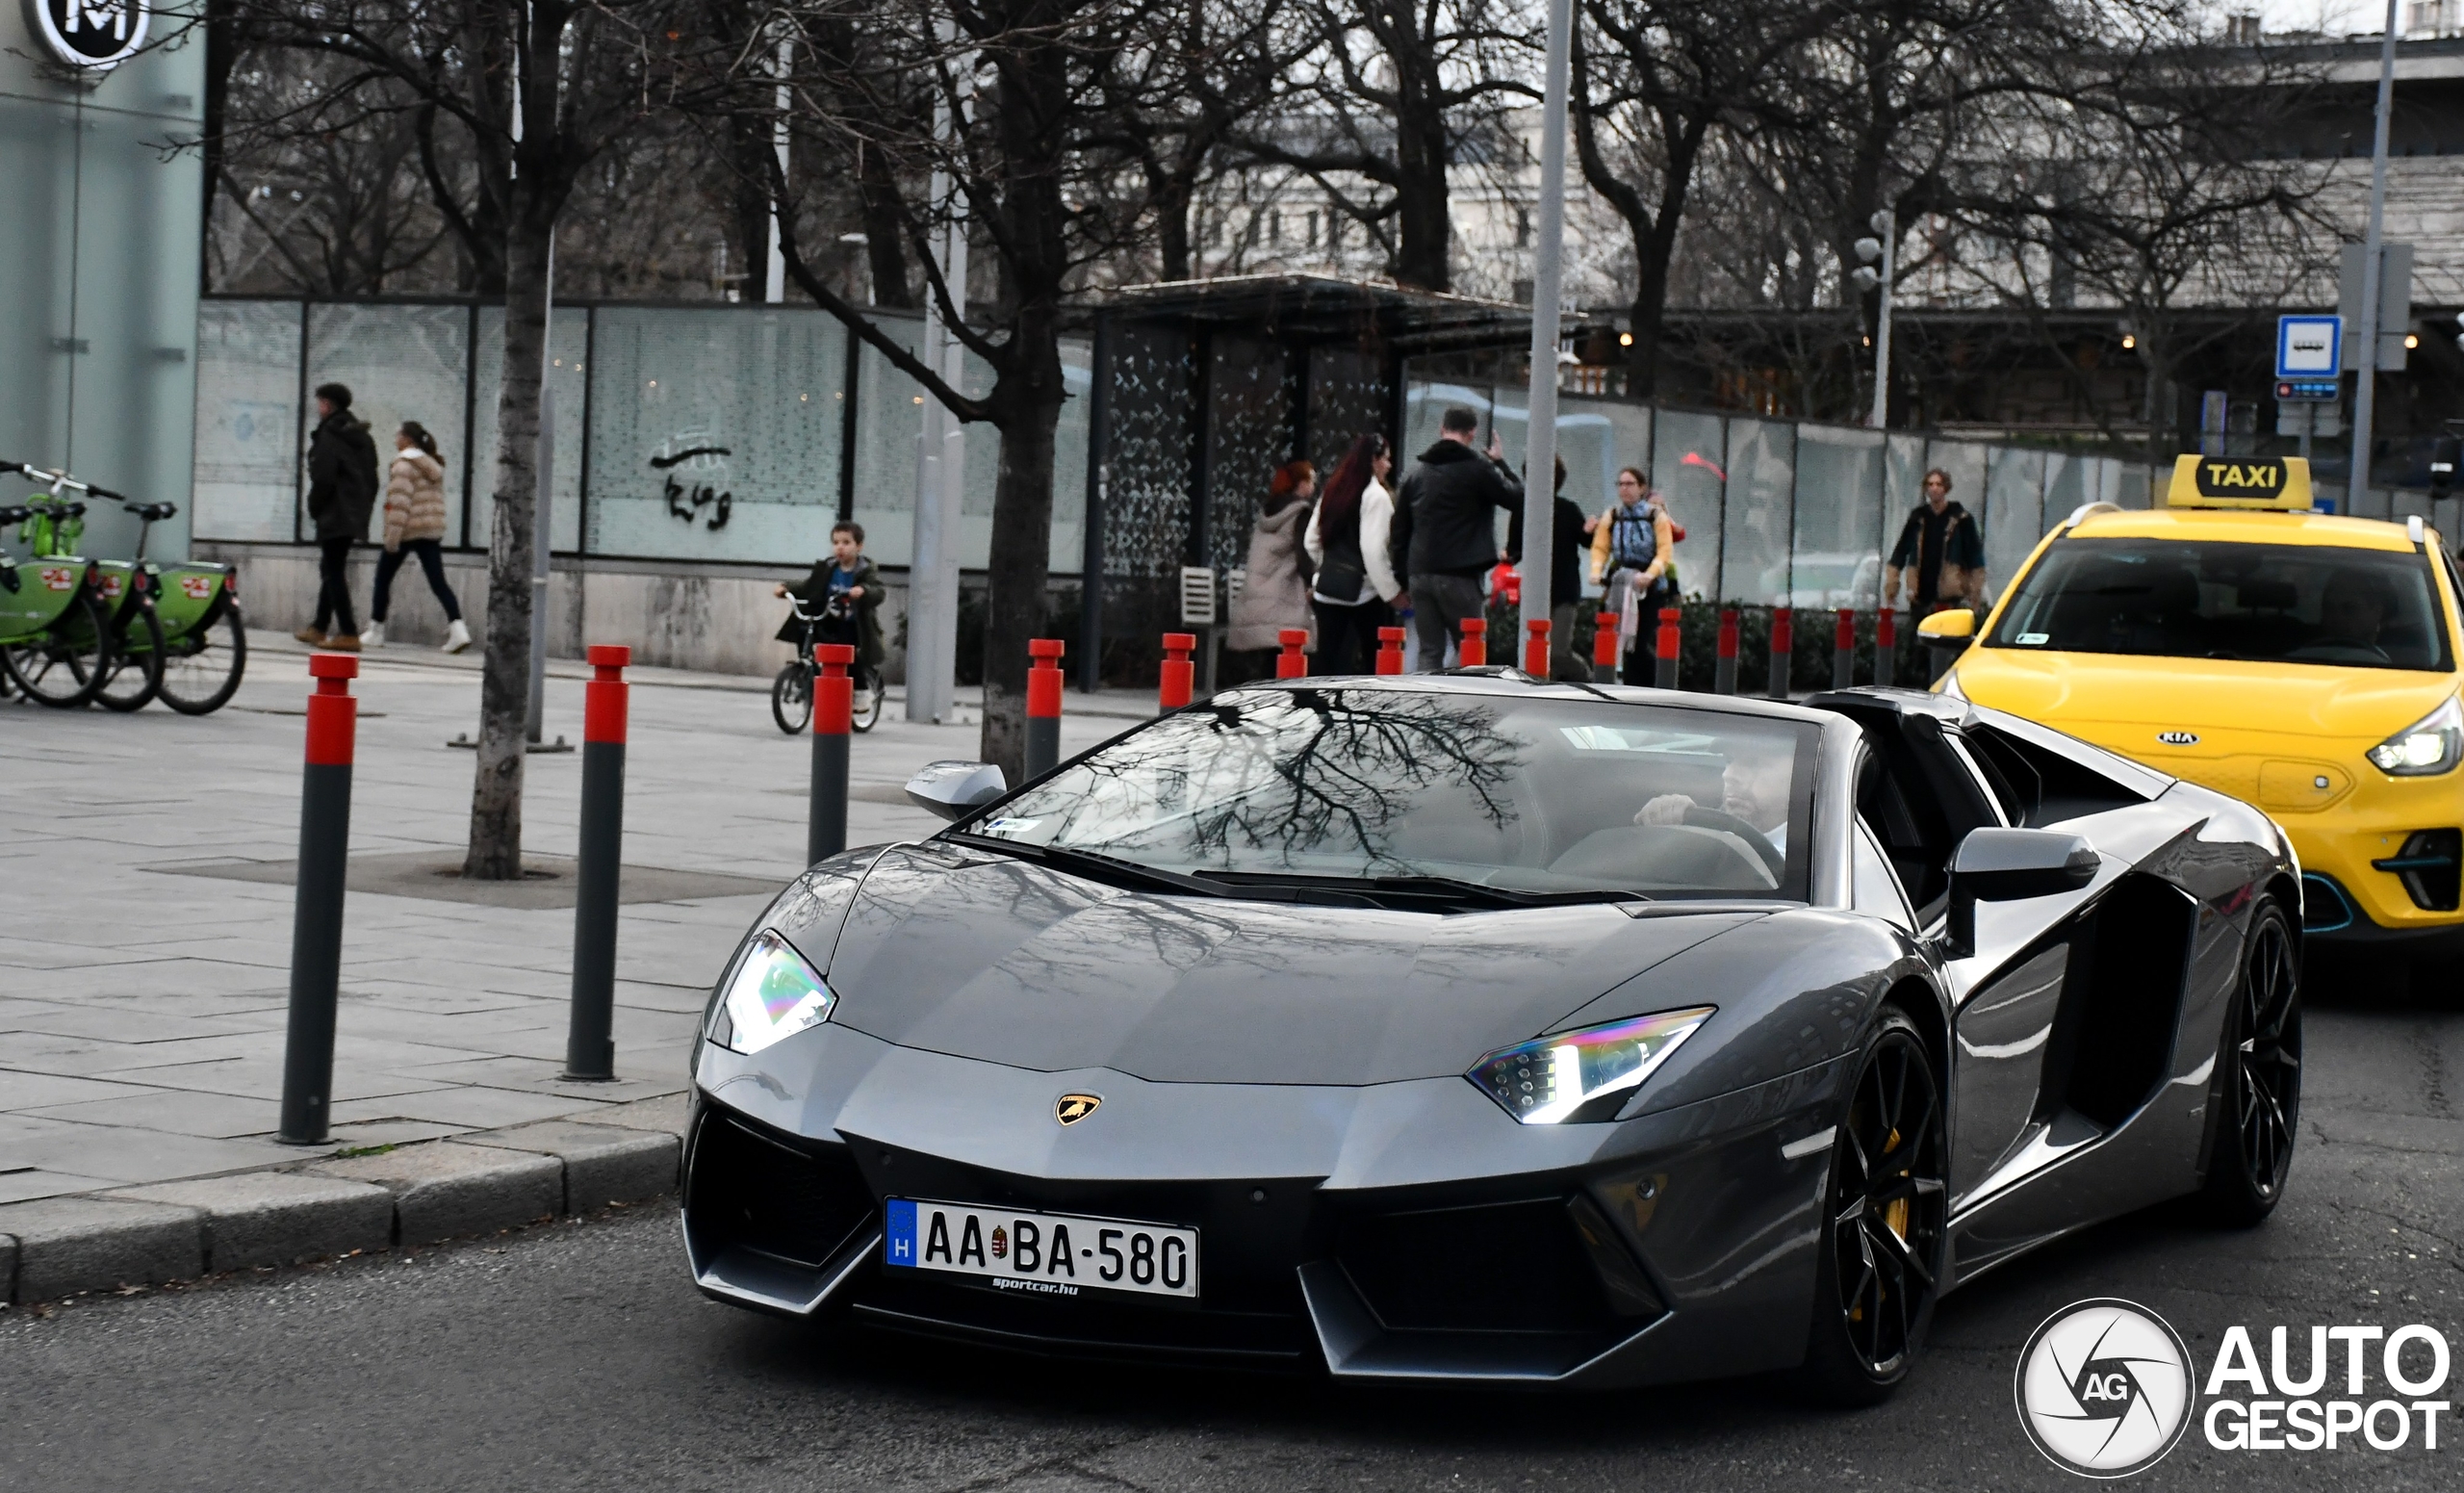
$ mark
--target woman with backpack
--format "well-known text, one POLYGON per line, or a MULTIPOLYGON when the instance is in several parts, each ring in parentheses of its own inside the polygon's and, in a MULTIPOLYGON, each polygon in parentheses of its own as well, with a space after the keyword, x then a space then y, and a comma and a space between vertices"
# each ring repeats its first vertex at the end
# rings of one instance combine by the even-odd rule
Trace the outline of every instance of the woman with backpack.
POLYGON ((389 472, 384 500, 384 552, 376 569, 370 625, 360 640, 365 648, 382 647, 392 582, 406 559, 415 555, 448 620, 447 635, 441 649, 450 655, 469 648, 472 637, 442 566, 441 542, 446 529, 447 508, 443 488, 444 473, 434 436, 417 422, 404 422, 396 437, 397 452, 389 472))
POLYGON ((1387 549, 1395 502, 1385 483, 1393 464, 1384 437, 1368 433, 1356 438, 1337 468, 1309 522, 1304 540, 1306 552, 1318 568, 1310 601, 1318 623, 1317 672, 1327 674, 1366 673, 1373 670, 1377 629, 1393 625, 1392 601, 1401 593, 1387 549))

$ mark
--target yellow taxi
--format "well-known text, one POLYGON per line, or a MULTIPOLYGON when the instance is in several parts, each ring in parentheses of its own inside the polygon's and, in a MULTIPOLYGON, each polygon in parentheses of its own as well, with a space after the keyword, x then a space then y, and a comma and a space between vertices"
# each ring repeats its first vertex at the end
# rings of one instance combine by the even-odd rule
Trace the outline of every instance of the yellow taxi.
POLYGON ((2252 802, 2284 827, 2304 869, 2304 924, 2309 939, 2406 959, 2463 951, 2464 708, 2458 701, 2462 584, 2437 535, 2417 518, 2395 523, 2314 513, 2306 460, 2180 456, 2163 508, 2128 512, 2101 502, 2081 507, 2039 544, 1982 624, 1964 609, 1923 619, 1918 634, 1935 645, 1967 644, 1937 689, 2046 723, 2166 772, 2252 802))

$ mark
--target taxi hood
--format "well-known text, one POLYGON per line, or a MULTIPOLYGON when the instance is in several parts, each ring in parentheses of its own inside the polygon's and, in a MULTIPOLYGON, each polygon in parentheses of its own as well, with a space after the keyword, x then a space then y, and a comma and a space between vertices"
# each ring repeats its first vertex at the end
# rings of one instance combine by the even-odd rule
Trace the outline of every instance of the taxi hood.
POLYGON ((2188 731, 2205 737, 2315 738, 2322 749, 2331 742, 2349 749, 2366 748, 2427 714, 2458 688, 2455 674, 2239 660, 2026 651, 1980 646, 1969 649, 1955 665, 1961 690, 1971 702, 2047 723, 2125 755, 2145 758, 2154 747, 2150 731, 2188 731))

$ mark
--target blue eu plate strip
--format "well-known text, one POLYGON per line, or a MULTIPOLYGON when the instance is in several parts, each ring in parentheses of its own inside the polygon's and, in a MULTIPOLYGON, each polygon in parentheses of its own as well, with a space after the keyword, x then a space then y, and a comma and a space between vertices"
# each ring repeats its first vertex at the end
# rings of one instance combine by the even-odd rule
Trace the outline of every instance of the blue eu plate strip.
POLYGON ((917 1264, 916 1205, 911 1200, 892 1199, 887 1202, 885 1240, 885 1265, 912 1268, 917 1264))

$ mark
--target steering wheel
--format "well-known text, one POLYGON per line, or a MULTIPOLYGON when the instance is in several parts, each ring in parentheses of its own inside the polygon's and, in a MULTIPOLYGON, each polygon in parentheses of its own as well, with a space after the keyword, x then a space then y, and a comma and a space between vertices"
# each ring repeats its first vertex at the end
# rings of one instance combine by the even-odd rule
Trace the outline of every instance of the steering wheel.
POLYGON ((1717 831, 1731 835, 1741 840, 1764 865, 1776 887, 1784 880, 1784 856, 1758 831, 1740 818, 1723 811, 1698 807, 1687 810, 1683 822, 1687 826, 1717 831))

